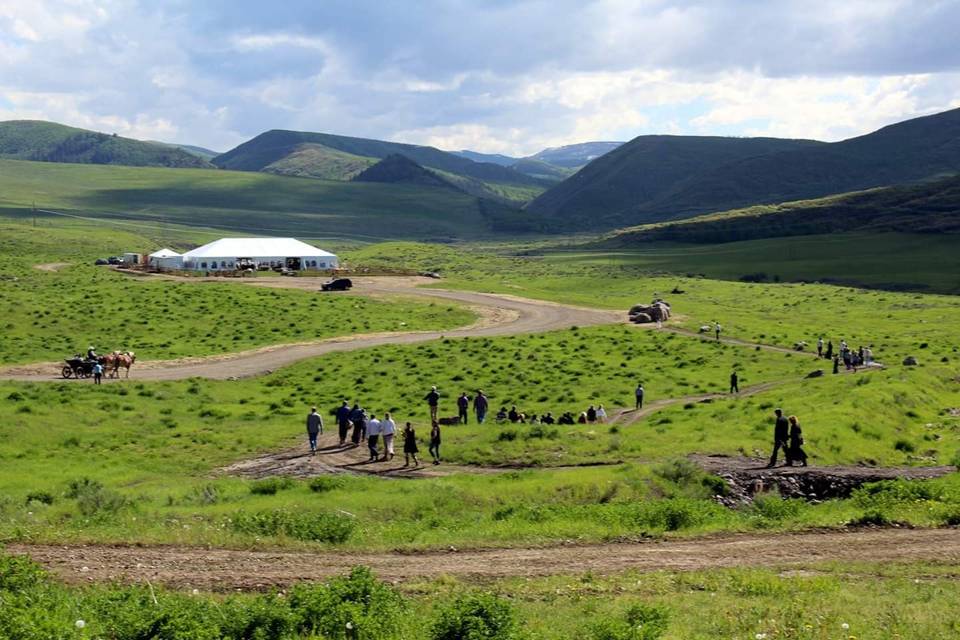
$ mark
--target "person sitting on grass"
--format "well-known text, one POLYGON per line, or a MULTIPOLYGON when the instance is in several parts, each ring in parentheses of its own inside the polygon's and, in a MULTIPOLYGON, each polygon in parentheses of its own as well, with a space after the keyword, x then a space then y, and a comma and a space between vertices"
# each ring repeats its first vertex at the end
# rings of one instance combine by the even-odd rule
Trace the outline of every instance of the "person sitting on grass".
POLYGON ((505 407, 501 407, 501 408, 497 413, 495 417, 497 423, 502 423, 506 421, 508 417, 507 411, 505 407))
POLYGON ((586 412, 581 412, 578 417, 577 419, 577 423, 580 424, 587 424, 588 422, 588 417, 586 412))
POLYGON ((513 405, 510 410, 508 414, 508 418, 511 423, 517 423, 521 421, 521 415, 516 406, 517 405, 513 405))
POLYGON ((553 425, 556 421, 551 412, 547 412, 541 419, 542 424, 548 424, 553 425))
POLYGON ((405 461, 404 467, 410 467, 410 459, 412 456, 415 467, 420 467, 420 462, 417 456, 418 451, 415 430, 411 423, 407 422, 404 429, 403 434, 405 461))

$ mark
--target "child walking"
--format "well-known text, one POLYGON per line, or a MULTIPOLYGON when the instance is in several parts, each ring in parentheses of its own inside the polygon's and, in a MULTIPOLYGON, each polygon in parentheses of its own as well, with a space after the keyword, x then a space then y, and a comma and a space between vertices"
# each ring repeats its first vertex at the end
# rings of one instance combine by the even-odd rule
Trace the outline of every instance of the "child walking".
POLYGON ((429 451, 433 458, 433 464, 436 465, 440 464, 440 459, 439 450, 441 442, 441 436, 439 422, 434 421, 431 429, 429 451))
POLYGON ((414 466, 418 467, 420 466, 420 462, 417 456, 418 450, 415 431, 411 423, 407 421, 403 434, 405 461, 404 467, 408 467, 410 463, 410 457, 412 456, 414 462, 414 466))

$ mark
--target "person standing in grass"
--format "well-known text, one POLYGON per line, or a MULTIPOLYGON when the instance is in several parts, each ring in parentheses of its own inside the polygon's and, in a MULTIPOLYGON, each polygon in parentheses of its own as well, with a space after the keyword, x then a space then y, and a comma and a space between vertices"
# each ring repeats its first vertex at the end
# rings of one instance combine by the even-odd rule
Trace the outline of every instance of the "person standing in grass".
POLYGON ((807 455, 801 446, 805 443, 802 436, 802 430, 799 424, 797 416, 793 415, 789 417, 790 428, 789 435, 788 465, 792 466, 794 462, 798 462, 804 467, 808 466, 807 459, 807 455))
POLYGON ((635 391, 635 398, 636 402, 635 406, 635 410, 638 410, 642 408, 644 399, 644 389, 642 383, 638 383, 637 387, 635 391))
POLYGON ((839 356, 834 356, 833 359, 833 374, 838 374, 839 372, 840 359, 839 356))
POLYGON ((343 447, 346 443, 347 436, 350 428, 350 418, 351 410, 347 400, 343 400, 342 405, 336 410, 336 416, 338 427, 340 446, 343 447))
POLYGON ((468 423, 468 412, 470 399, 464 391, 457 400, 458 410, 458 415, 461 423, 465 425, 468 423))
POLYGON ((417 455, 419 451, 417 446, 415 430, 411 423, 407 422, 403 431, 403 437, 405 460, 404 467, 408 467, 410 463, 410 457, 412 456, 415 467, 420 467, 420 462, 417 455))
POLYGON ((374 414, 371 414, 367 426, 366 433, 369 452, 369 457, 368 462, 376 462, 380 456, 377 447, 382 428, 382 423, 376 419, 374 414))
POLYGON ((592 424, 592 423, 596 422, 597 418, 597 413, 596 408, 592 405, 590 405, 586 413, 587 418, 587 422, 592 424))
POLYGON ((818 354, 818 358, 822 358, 823 357, 823 353, 824 343, 822 336, 818 338, 817 346, 818 354))
POLYGON ((380 424, 384 442, 384 450, 383 461, 393 460, 394 455, 394 441, 396 429, 396 425, 391 417, 390 413, 386 413, 384 419, 380 424))
POLYGON ((739 388, 738 384, 739 380, 737 372, 733 371, 730 376, 730 394, 739 393, 739 388))
POLYGON ((827 342, 827 348, 826 352, 825 357, 828 360, 832 360, 834 356, 832 340, 827 342))
POLYGON ((317 407, 313 406, 306 419, 306 428, 310 445, 311 455, 315 455, 317 448, 317 441, 318 437, 323 431, 323 424, 321 415, 317 411, 317 407))
POLYGON ((429 407, 431 421, 438 420, 438 407, 440 395, 437 390, 437 386, 433 386, 431 390, 424 398, 427 402, 429 407))
POLYGON ((597 407, 596 414, 596 420, 600 423, 605 423, 606 417, 607 419, 607 414, 602 404, 597 407))
POLYGON ((489 404, 487 397, 484 394, 482 390, 478 390, 476 395, 474 398, 474 409, 477 419, 478 424, 484 424, 486 414, 488 410, 489 404))
POLYGON ((99 385, 101 384, 102 376, 104 369, 104 367, 98 362, 93 366, 92 371, 94 380, 94 384, 99 385))
POLYGON ((766 468, 772 468, 776 466, 778 451, 782 448, 787 462, 789 463, 789 423, 787 418, 783 416, 781 409, 777 408, 775 411, 774 445, 770 460, 766 468))
POLYGON ((715 322, 714 331, 715 329, 715 338, 718 342, 720 340, 720 336, 722 328, 719 322, 715 322))
POLYGON ((439 423, 435 421, 432 424, 430 436, 429 452, 433 458, 433 464, 436 465, 440 464, 440 455, 439 451, 441 442, 441 432, 439 423))

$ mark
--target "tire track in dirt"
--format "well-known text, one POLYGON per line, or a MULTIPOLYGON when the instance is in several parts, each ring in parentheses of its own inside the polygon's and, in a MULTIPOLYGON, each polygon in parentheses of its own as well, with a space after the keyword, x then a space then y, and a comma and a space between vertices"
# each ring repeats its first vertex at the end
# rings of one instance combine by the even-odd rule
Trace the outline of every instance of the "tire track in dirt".
POLYGON ((956 529, 888 529, 835 530, 780 534, 741 534, 677 540, 461 551, 391 552, 237 550, 174 546, 58 545, 15 544, 7 546, 7 553, 26 555, 41 563, 68 584, 88 584, 94 582, 151 583, 177 588, 197 588, 214 591, 259 590, 286 586, 303 581, 319 581, 345 572, 355 565, 368 565, 382 580, 403 581, 451 576, 479 582, 519 576, 530 577, 586 573, 606 575, 629 571, 689 571, 742 567, 761 567, 783 569, 811 566, 821 562, 877 562, 926 561, 960 563, 960 532, 956 529))

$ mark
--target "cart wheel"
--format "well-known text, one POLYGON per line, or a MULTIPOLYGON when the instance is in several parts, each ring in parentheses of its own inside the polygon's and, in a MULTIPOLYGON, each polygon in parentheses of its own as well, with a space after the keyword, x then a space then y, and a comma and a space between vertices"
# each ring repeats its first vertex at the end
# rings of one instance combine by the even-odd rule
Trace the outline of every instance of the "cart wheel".
POLYGON ((72 368, 68 366, 64 366, 61 372, 63 378, 67 379, 71 377, 73 373, 73 372, 72 368))

